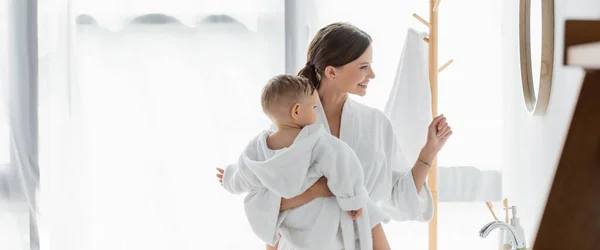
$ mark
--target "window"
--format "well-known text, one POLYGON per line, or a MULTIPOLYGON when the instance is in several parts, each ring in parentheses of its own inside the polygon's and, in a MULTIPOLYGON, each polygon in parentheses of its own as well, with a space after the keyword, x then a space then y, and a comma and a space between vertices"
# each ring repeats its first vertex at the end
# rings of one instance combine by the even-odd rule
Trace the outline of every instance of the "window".
MULTIPOLYGON (((265 246, 253 233, 245 217, 242 196, 229 195, 216 181, 215 170, 235 160, 251 138, 271 124, 260 108, 260 91, 270 77, 285 72, 285 15, 284 0, 234 1, 78 1, 73 1, 73 28, 71 52, 63 54, 52 52, 42 56, 40 65, 43 93, 41 97, 45 107, 66 106, 69 131, 64 131, 71 145, 67 147, 52 147, 52 140, 65 141, 50 131, 43 131, 41 136, 45 155, 74 155, 66 161, 44 162, 44 166, 56 170, 42 182, 46 202, 42 206, 45 211, 67 207, 72 210, 63 225, 51 218, 45 218, 52 226, 52 242, 68 241, 74 238, 81 239, 70 244, 75 249, 204 249, 261 249, 265 246), (65 74, 53 67, 65 60, 71 60, 69 71, 72 78, 63 92, 52 91, 62 84, 54 74, 65 74), (55 190, 70 190, 68 196, 55 190), (50 196, 65 202, 58 205, 50 196), (68 98, 70 103, 58 103, 68 98)), ((56 119, 51 112, 41 112, 47 124, 56 119)), ((63 250, 65 244, 54 243, 63 250)))

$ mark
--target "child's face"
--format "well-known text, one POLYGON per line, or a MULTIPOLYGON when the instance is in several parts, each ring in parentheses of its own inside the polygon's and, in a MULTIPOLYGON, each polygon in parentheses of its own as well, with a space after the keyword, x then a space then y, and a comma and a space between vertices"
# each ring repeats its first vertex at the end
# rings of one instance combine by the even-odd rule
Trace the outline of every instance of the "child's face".
POLYGON ((319 98, 317 92, 315 91, 312 96, 305 97, 300 103, 297 104, 297 112, 295 118, 297 124, 302 127, 316 123, 317 117, 316 110, 318 99, 319 98))

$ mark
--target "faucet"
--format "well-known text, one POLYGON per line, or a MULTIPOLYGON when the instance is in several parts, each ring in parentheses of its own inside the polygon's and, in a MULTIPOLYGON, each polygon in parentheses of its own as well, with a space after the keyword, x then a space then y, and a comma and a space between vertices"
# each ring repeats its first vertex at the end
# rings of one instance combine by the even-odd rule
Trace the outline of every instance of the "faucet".
POLYGON ((502 228, 506 230, 506 231, 511 233, 510 234, 512 239, 511 239, 510 243, 512 247, 511 249, 517 249, 526 248, 525 244, 524 239, 521 239, 521 236, 517 234, 516 229, 509 224, 508 224, 502 221, 494 221, 485 225, 480 231, 480 237, 485 238, 488 236, 491 231, 497 228, 502 228))

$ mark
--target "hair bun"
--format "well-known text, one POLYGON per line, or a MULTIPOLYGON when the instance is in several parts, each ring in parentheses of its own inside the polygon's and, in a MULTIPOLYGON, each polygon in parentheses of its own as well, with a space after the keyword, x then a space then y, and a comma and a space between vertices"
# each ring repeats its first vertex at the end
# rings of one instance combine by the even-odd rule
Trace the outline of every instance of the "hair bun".
POLYGON ((311 71, 315 71, 316 73, 316 66, 314 64, 308 63, 305 65, 305 68, 311 70, 311 71))

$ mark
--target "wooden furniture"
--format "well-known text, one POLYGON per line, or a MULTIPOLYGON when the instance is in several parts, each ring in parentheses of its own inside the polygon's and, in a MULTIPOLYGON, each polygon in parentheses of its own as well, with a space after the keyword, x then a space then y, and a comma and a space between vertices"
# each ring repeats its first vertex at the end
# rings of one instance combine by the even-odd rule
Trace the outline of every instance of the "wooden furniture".
MULTIPOLYGON (((428 21, 416 14, 413 14, 414 17, 429 28, 429 37, 424 39, 424 41, 429 43, 429 77, 432 99, 432 113, 433 117, 438 116, 438 74, 452 63, 454 60, 450 60, 440 67, 438 65, 438 8, 440 4, 440 0, 430 0, 430 20, 428 21)), ((437 250, 437 236, 438 214, 438 203, 437 180, 437 160, 434 160, 428 176, 428 182, 430 190, 432 193, 434 207, 433 218, 429 223, 429 250, 437 250)))
POLYGON ((600 250, 600 55, 600 21, 571 20, 566 22, 565 29, 565 55, 563 65, 583 67, 586 72, 585 76, 562 153, 554 178, 534 244, 533 249, 538 250, 566 250, 570 249, 581 250, 600 250))

